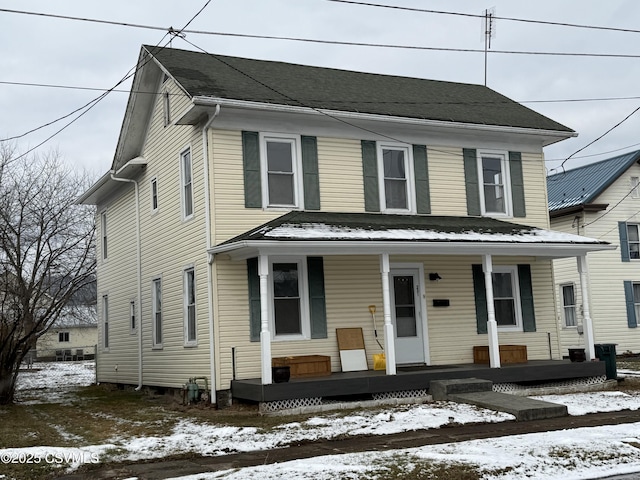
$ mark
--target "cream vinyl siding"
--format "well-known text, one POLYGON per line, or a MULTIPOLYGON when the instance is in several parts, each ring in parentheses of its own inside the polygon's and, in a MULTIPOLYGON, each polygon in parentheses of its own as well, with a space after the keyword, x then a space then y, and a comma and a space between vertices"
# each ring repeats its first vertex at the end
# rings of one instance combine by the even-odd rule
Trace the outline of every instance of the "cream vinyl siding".
POLYGON ((548 203, 546 185, 546 172, 543 154, 535 154, 526 152, 522 152, 522 165, 524 184, 526 211, 526 218, 513 218, 512 222, 548 229, 550 225, 548 211, 548 203))
POLYGON ((325 211, 338 212, 364 212, 364 192, 361 142, 356 140, 319 138, 317 140, 320 187, 321 210, 325 211))
MULTIPOLYGON (((162 95, 158 95, 151 119, 142 155, 149 163, 136 180, 139 182, 142 255, 142 299, 137 299, 135 216, 133 186, 127 186, 126 194, 119 197, 117 203, 107 207, 109 230, 109 259, 99 272, 98 296, 109 294, 110 351, 99 356, 99 381, 138 384, 138 336, 130 334, 129 321, 130 302, 135 299, 142 309, 137 319, 138 328, 142 327, 144 384, 180 388, 190 377, 205 376, 210 382, 209 339, 207 304, 207 244, 205 236, 204 173, 201 129, 189 126, 164 125, 162 95), (197 347, 184 347, 183 270, 191 265, 195 268, 196 294, 197 347), (180 153, 187 147, 191 148, 193 175, 193 217, 183 221, 181 196, 180 153), (163 313, 163 349, 152 350, 152 314, 151 295, 152 279, 162 277, 163 313), (158 183, 158 211, 152 214, 150 181, 154 177, 158 183)), ((183 95, 171 95, 171 111, 174 118, 187 103, 183 95)), ((182 93, 170 83, 164 86, 172 93, 182 93)))
MULTIPOLYGON (((384 345, 384 323, 379 256, 353 256, 324 256, 325 288, 328 338, 302 341, 272 341, 272 357, 317 354, 331 356, 332 371, 341 371, 335 329, 342 327, 362 327, 364 336, 368 365, 372 370, 372 354, 382 352, 375 340, 373 319, 368 309, 368 305, 376 305, 378 340, 384 345)), ((471 264, 480 262, 480 258, 453 256, 391 256, 391 264, 400 262, 423 263, 426 277, 425 283, 431 364, 436 365, 473 363, 473 345, 487 345, 488 336, 477 334, 471 264), (439 308, 432 306, 435 298, 450 300, 451 306, 439 308), (435 271, 443 277, 436 283, 428 280, 428 272, 435 271)), ((217 298, 218 304, 217 317, 225 320, 217 322, 221 375, 219 389, 229 388, 232 375, 231 350, 236 347, 236 378, 241 379, 260 377, 260 342, 249 342, 249 323, 247 269, 245 261, 234 262, 228 259, 218 259, 216 263, 217 298)), ((499 333, 499 343, 504 344, 527 344, 529 360, 559 358, 554 312, 551 266, 550 262, 536 262, 530 258, 516 258, 501 257, 493 259, 495 265, 531 264, 537 331, 525 333, 519 332, 499 333), (549 352, 549 334, 551 334, 552 353, 549 352)))
MULTIPOLYGON (((590 307, 594 331, 594 343, 615 343, 617 353, 623 353, 628 350, 636 353, 640 352, 640 327, 628 328, 623 281, 627 280, 640 282, 640 261, 622 262, 621 258, 618 228, 618 222, 640 223, 640 199, 627 195, 631 189, 630 176, 640 176, 640 166, 634 164, 593 202, 597 204, 609 204, 608 210, 584 213, 584 220, 580 222, 579 234, 606 241, 618 246, 617 250, 591 253, 587 255, 590 289, 590 307)), ((578 321, 583 322, 582 303, 576 259, 554 260, 555 279, 556 285, 566 281, 575 281, 578 321)), ((572 214, 552 220, 552 228, 570 233, 579 233, 573 225, 576 214, 572 214)), ((566 348, 573 346, 583 346, 584 336, 565 331, 561 333, 564 355, 568 355, 566 348)), ((561 307, 561 297, 557 300, 561 307)))
MULTIPOLYGON (((137 383, 137 337, 130 334, 129 315, 130 303, 137 295, 135 279, 137 274, 135 260, 136 254, 134 195, 132 186, 121 191, 119 196, 110 203, 98 206, 98 215, 106 210, 108 228, 109 256, 107 260, 97 259, 97 297, 98 323, 97 378, 98 382, 128 383, 137 383), (108 295, 109 335, 109 351, 103 349, 103 295, 108 295)), ((101 229, 101 222, 97 222, 97 228, 101 229)), ((98 231, 98 239, 102 236, 98 231)))
POLYGON ((427 152, 432 215, 448 215, 467 216, 466 192, 462 153, 462 149, 427 145, 427 152))

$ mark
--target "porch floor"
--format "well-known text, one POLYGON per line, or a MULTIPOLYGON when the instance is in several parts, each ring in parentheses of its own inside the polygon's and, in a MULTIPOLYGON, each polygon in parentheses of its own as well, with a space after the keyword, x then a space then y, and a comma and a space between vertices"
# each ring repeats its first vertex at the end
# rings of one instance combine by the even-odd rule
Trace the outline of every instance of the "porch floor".
POLYGON ((495 384, 504 383, 516 383, 521 384, 547 382, 603 376, 606 374, 606 363, 597 361, 589 362, 571 362, 567 360, 533 360, 525 363, 504 365, 496 369, 484 364, 468 364, 435 366, 399 367, 397 375, 386 375, 386 371, 334 372, 329 376, 308 378, 292 378, 289 382, 262 385, 259 378, 231 381, 231 391, 233 398, 257 402, 266 402, 305 398, 321 397, 326 398, 352 396, 401 391, 428 389, 432 380, 475 378, 490 380, 495 384))

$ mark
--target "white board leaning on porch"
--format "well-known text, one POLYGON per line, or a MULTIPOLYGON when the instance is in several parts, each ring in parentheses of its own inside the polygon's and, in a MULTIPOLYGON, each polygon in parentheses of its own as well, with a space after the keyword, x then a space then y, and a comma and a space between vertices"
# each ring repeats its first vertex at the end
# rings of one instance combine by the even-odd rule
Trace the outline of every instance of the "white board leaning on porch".
POLYGON ((368 370, 363 334, 362 328, 337 328, 336 333, 340 355, 342 370, 343 372, 368 370))

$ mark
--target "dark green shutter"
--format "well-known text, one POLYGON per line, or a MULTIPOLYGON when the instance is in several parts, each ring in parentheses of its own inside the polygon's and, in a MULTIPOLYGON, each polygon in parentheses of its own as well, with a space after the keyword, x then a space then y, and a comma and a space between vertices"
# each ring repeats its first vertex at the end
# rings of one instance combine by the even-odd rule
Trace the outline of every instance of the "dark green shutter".
POLYGON ((413 145, 414 173, 415 179, 416 201, 416 210, 418 214, 431 214, 430 201, 430 196, 428 170, 428 166, 427 149, 425 145, 413 145))
POLYGON ((307 257, 307 270, 309 289, 309 302, 311 330, 311 338, 327 338, 327 327, 324 280, 323 257, 307 257))
POLYGON ((511 181, 511 187, 513 211, 513 217, 526 217, 525 195, 521 154, 520 152, 509 152, 509 161, 511 181))
POLYGON ((531 274, 531 269, 529 264, 518 264, 518 271, 520 294, 523 328, 523 332, 536 332, 536 324, 534 303, 533 294, 531 274))
POLYGON ((621 260, 624 262, 630 262, 630 260, 627 226, 626 222, 618 222, 620 243, 621 260))
POLYGON ((302 163, 303 175, 304 199, 304 210, 320 210, 320 200, 319 179, 318 166, 317 143, 316 137, 310 136, 301 136, 302 163))
POLYGON ((469 149, 465 148, 463 151, 463 156, 465 180, 466 191, 467 211, 467 215, 477 216, 481 216, 480 194, 479 189, 478 174, 477 151, 474 149, 469 149))
POLYGON ((262 208, 261 176, 260 167, 259 138, 258 132, 252 132, 242 131, 242 143, 244 178, 245 208, 262 208))
POLYGON ((485 281, 482 265, 478 264, 473 264, 472 267, 473 281, 475 301, 475 305, 477 326, 477 334, 487 334, 487 329, 488 315, 486 294, 485 281))
POLYGON ((261 310, 260 287, 260 283, 258 271, 258 258, 251 258, 247 260, 248 285, 249 301, 250 327, 250 341, 260 341, 261 323, 261 310))
POLYGON ((370 212, 380 212, 380 207, 379 186, 378 181, 377 154, 375 141, 367 141, 363 140, 361 143, 362 152, 363 168, 364 181, 365 211, 370 212))
POLYGON ((633 281, 624 281, 624 287, 626 308, 628 325, 629 328, 637 328, 637 319, 635 311, 635 306, 633 286, 633 281))

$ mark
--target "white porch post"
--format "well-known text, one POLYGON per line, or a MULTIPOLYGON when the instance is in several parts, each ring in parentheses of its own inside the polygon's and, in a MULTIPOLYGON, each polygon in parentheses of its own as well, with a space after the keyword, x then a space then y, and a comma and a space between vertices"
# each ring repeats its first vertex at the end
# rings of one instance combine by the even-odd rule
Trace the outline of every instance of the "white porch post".
POLYGON ((489 348, 490 368, 501 368, 499 350, 499 346, 497 325, 495 317, 494 299, 492 279, 492 274, 493 268, 491 255, 483 255, 482 263, 485 281, 485 290, 487 306, 488 319, 487 323, 489 348))
POLYGON ((585 346, 585 351, 587 360, 592 360, 596 358, 595 351, 593 329, 592 320, 590 314, 589 299, 588 269, 585 254, 577 257, 577 263, 580 280, 582 297, 583 311, 583 330, 585 346))
POLYGON ((261 374, 262 384, 272 384, 271 356, 271 334, 269 330, 268 305, 269 293, 268 295, 269 275, 269 257, 261 254, 258 258, 258 269, 260 284, 261 325, 260 341, 261 345, 261 374))
POLYGON ((384 342, 386 361, 386 375, 396 375, 395 343, 394 342, 394 330, 391 318, 390 283, 389 277, 390 271, 389 255, 386 253, 380 255, 380 260, 382 284, 383 301, 384 323, 384 342))

